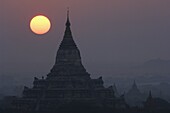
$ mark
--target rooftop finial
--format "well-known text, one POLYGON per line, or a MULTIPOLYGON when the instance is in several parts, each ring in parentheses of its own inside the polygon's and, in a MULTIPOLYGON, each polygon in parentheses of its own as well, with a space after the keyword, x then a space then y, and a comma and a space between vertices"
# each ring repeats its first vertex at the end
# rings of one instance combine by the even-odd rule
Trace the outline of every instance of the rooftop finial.
POLYGON ((69 7, 67 7, 67 18, 69 18, 69 7))
POLYGON ((69 7, 67 7, 67 19, 66 26, 69 27, 71 25, 69 19, 69 7))

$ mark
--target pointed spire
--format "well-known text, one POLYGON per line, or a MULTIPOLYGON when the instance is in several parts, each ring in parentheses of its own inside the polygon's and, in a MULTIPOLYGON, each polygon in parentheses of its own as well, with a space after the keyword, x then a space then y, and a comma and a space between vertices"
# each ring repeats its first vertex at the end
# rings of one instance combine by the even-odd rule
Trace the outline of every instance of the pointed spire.
POLYGON ((66 27, 70 27, 71 26, 69 18, 69 6, 67 9, 67 18, 66 27))
POLYGON ((83 65, 82 65, 80 52, 73 39, 73 38, 70 25, 69 14, 69 8, 67 11, 67 18, 66 27, 63 39, 61 42, 61 43, 57 52, 55 64, 51 70, 51 71, 48 75, 48 79, 53 76, 53 77, 56 76, 83 76, 87 78, 88 80, 90 75, 86 72, 86 70, 83 65))
POLYGON ((149 93, 149 97, 147 98, 152 99, 152 94, 150 89, 149 93))
POLYGON ((132 95, 141 95, 141 93, 137 86, 136 82, 135 80, 131 88, 127 93, 129 96, 129 94, 132 95))
POLYGON ((134 89, 135 88, 136 90, 137 86, 135 79, 132 87, 134 89))
POLYGON ((153 99, 152 94, 150 89, 149 94, 149 96, 148 96, 146 101, 150 103, 153 99))
POLYGON ((65 26, 66 24, 65 34, 64 32, 64 37, 61 44, 60 45, 60 49, 77 49, 77 47, 73 39, 71 29, 70 27, 71 23, 70 25, 69 14, 69 8, 67 11, 67 20, 65 26))

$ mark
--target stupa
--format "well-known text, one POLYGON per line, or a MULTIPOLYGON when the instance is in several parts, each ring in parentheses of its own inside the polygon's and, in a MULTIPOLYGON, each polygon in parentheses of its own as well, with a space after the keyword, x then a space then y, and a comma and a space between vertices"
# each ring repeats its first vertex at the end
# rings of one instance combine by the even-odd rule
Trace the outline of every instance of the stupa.
POLYGON ((35 77, 34 79, 33 86, 32 88, 24 87, 23 94, 22 98, 19 98, 14 102, 15 108, 25 110, 45 111, 52 110, 50 111, 55 110, 65 105, 66 105, 77 102, 78 103, 88 103, 88 104, 96 106, 101 107, 105 106, 114 108, 115 104, 115 99, 114 92, 112 86, 105 88, 103 84, 105 84, 104 83, 101 76, 97 79, 92 79, 89 74, 84 67, 82 63, 81 58, 80 52, 73 38, 70 26, 71 26, 71 24, 69 18, 69 11, 67 15, 66 27, 63 39, 61 43, 57 52, 56 59, 55 63, 49 74, 47 74, 47 77, 43 78, 39 78, 35 77))

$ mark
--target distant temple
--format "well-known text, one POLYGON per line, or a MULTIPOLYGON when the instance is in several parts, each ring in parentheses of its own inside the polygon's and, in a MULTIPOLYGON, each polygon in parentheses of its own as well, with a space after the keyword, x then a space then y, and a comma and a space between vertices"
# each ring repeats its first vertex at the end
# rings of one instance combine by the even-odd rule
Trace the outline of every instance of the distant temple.
MULTIPOLYGON (((18 98, 14 103, 14 108, 18 109, 27 110, 43 111, 50 110, 55 110, 63 106, 68 105, 74 103, 81 103, 95 106, 100 107, 109 107, 114 108, 116 105, 116 101, 121 99, 116 99, 115 95, 114 94, 113 87, 111 86, 107 88, 104 87, 102 77, 100 77, 97 79, 91 79, 90 75, 86 70, 82 64, 81 59, 80 52, 73 39, 72 34, 70 27, 71 25, 69 19, 69 13, 67 16, 66 28, 63 39, 57 52, 55 64, 46 78, 42 77, 41 79, 35 77, 34 79, 33 86, 32 88, 25 87, 23 92, 23 96, 22 98, 18 98)), ((124 103, 122 98, 121 102, 118 102, 121 107, 125 107, 126 106, 122 106, 124 103)))
POLYGON ((168 111, 169 113, 170 109, 170 103, 167 101, 163 99, 157 97, 157 99, 155 96, 155 99, 152 95, 151 91, 150 90, 149 95, 144 103, 144 108, 148 111, 153 112, 162 111, 163 112, 168 111))
POLYGON ((141 93, 135 81, 134 82, 131 88, 125 95, 125 99, 128 104, 132 107, 138 106, 139 107, 143 107, 143 103, 145 99, 145 95, 141 93))

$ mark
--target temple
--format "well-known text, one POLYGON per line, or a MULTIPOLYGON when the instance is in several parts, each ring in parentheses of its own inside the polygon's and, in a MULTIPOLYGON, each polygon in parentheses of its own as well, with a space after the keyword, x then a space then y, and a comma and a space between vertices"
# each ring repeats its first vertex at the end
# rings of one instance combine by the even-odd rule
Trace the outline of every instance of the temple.
POLYGON ((144 102, 146 97, 145 96, 143 93, 142 94, 138 87, 135 81, 134 82, 132 86, 129 90, 125 95, 125 99, 126 101, 130 107, 136 107, 137 106, 141 108, 142 106, 143 108, 143 102, 144 102))
POLYGON ((103 84, 105 84, 104 83, 101 76, 97 79, 92 79, 82 64, 81 59, 80 52, 72 36, 71 27, 70 29, 71 24, 69 18, 69 11, 67 15, 66 27, 63 39, 61 43, 57 52, 56 59, 55 63, 47 77, 38 78, 34 77, 33 87, 31 88, 25 87, 24 89, 22 98, 18 98, 15 102, 14 105, 15 108, 25 110, 31 110, 40 111, 55 110, 65 105, 77 102, 78 103, 88 103, 88 105, 91 105, 101 107, 106 106, 104 107, 109 107, 114 108, 116 104, 116 98, 114 95, 114 91, 112 86, 105 88, 103 84))

